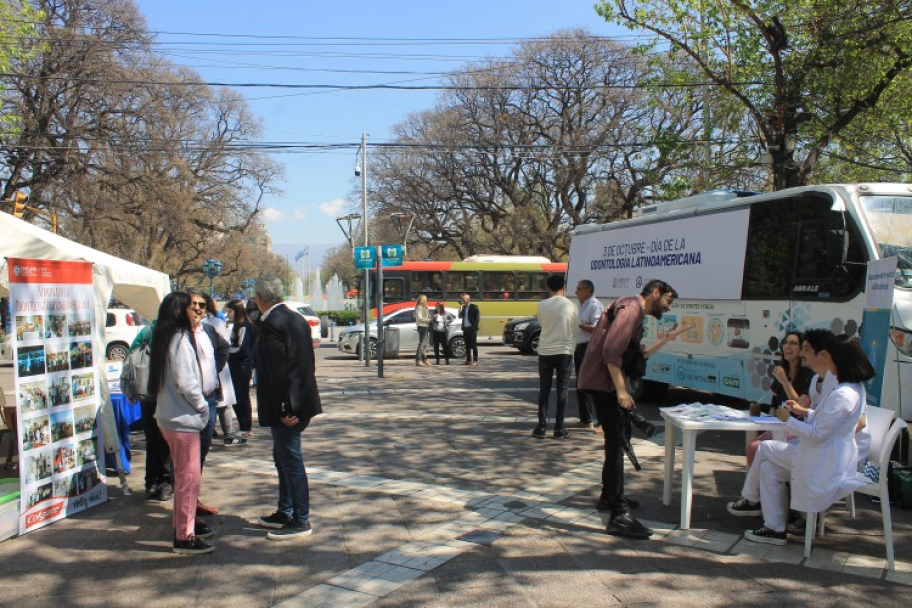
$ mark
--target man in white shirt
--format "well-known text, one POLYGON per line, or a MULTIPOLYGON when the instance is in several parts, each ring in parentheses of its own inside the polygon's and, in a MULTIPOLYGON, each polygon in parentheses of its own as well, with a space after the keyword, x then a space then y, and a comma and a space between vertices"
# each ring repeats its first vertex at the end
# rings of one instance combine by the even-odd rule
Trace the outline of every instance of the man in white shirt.
POLYGON ((566 438, 569 434, 564 425, 564 418, 568 396, 568 391, 578 320, 578 315, 576 305, 564 295, 565 281, 563 275, 552 275, 546 280, 551 297, 538 303, 538 318, 541 325, 540 339, 538 348, 540 385, 539 390, 538 410, 539 422, 532 434, 535 438, 544 439, 546 435, 548 405, 552 383, 552 377, 557 374, 557 403, 553 438, 558 439, 566 438))
MULTIPOLYGON (((594 284, 589 279, 583 279, 577 283, 576 294, 580 302, 579 315, 579 321, 574 352, 574 365, 577 380, 586 351, 599 318, 604 311, 604 307, 598 299, 594 297, 594 284)), ((578 424, 579 428, 593 428, 595 419, 591 396, 587 391, 580 389, 578 385, 576 390, 580 420, 578 424)))

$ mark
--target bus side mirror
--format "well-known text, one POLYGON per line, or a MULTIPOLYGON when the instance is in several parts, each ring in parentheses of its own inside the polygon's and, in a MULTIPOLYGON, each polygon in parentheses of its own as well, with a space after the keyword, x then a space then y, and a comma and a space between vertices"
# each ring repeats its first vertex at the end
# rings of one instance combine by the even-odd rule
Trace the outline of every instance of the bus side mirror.
POLYGON ((844 230, 832 230, 827 232, 827 264, 831 267, 841 266, 846 263, 849 243, 848 232, 844 230))

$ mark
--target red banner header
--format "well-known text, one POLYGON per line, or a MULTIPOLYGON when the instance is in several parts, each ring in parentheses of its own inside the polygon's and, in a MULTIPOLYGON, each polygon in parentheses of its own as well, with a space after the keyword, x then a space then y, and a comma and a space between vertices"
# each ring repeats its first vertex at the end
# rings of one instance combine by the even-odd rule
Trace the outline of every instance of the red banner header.
POLYGON ((9 273, 9 283, 73 284, 92 284, 92 263, 88 262, 15 258, 7 258, 9 273))

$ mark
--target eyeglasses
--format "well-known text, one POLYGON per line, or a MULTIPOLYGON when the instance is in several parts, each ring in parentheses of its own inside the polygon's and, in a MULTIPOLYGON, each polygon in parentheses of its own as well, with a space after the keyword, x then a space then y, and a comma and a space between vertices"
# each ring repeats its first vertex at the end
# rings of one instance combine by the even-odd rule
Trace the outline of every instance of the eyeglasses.
POLYGON ((188 307, 204 310, 206 309, 206 303, 204 302, 191 302, 188 307))
POLYGON ((790 341, 786 341, 781 344, 784 346, 800 346, 800 342, 792 340, 790 341))

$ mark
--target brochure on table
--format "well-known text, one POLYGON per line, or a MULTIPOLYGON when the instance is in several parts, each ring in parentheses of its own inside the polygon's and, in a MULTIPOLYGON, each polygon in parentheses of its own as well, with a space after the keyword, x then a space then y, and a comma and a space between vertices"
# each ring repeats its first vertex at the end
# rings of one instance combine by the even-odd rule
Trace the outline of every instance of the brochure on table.
POLYGON ((91 263, 82 262, 8 258, 10 305, 14 335, 15 386, 17 402, 20 474, 19 534, 24 534, 107 500, 103 468, 97 466, 98 457, 104 453, 102 436, 96 422, 100 399, 98 366, 103 365, 94 337, 96 324, 91 263))

